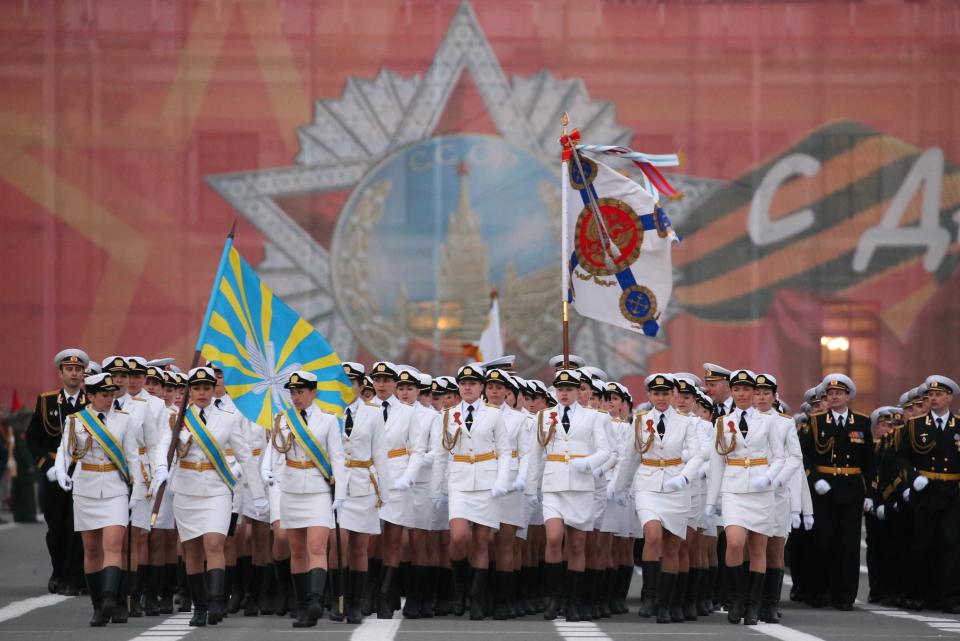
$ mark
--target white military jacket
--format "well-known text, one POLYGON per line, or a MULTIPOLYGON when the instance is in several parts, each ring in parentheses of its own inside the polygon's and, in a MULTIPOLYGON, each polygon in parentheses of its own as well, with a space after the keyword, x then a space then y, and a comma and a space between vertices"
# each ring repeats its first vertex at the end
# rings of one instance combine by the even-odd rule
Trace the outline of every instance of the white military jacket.
MULTIPOLYGON (((414 408, 399 401, 394 395, 385 401, 389 403, 388 418, 383 428, 386 439, 386 445, 388 457, 387 473, 390 479, 395 480, 402 476, 413 482, 418 478, 419 469, 422 465, 426 450, 425 442, 427 437, 422 428, 414 418, 414 408)), ((380 412, 382 421, 383 401, 375 396, 371 403, 380 412)))
POLYGON ((772 480, 778 476, 784 465, 783 442, 773 421, 768 417, 751 408, 746 410, 738 409, 716 420, 708 477, 707 505, 716 505, 721 491, 728 493, 747 493, 759 491, 773 491, 773 484, 762 490, 754 490, 751 486, 752 479, 766 475, 772 480), (740 414, 746 414, 748 433, 744 440, 739 428, 740 414), (733 449, 726 455, 718 453, 718 446, 722 452, 732 445, 733 449), (738 464, 747 460, 750 464, 738 464))
MULTIPOLYGON (((330 493, 330 487, 320 470, 313 465, 311 458, 292 433, 285 414, 277 414, 275 420, 280 432, 279 443, 290 443, 290 449, 283 454, 286 460, 281 467, 280 478, 280 487, 283 492, 297 494, 330 493)), ((344 452, 339 422, 335 415, 325 412, 315 405, 311 405, 306 411, 306 427, 325 453, 332 469, 335 483, 335 499, 345 499, 347 495, 347 475, 344 452)))
MULTIPOLYGON (((65 472, 72 460, 69 441, 71 430, 75 436, 74 449, 85 450, 89 441, 90 449, 78 460, 72 476, 74 495, 90 498, 109 498, 128 495, 128 487, 117 470, 95 471, 83 468, 91 466, 109 466, 112 462, 95 438, 89 434, 83 422, 73 414, 65 419, 65 426, 57 454, 56 465, 62 465, 65 472)), ((122 410, 110 410, 104 413, 103 424, 121 445, 131 477, 136 473, 139 458, 138 448, 142 446, 142 433, 138 425, 132 422, 128 413, 122 410)))
POLYGON ((596 484, 591 470, 602 466, 610 457, 610 446, 607 440, 603 415, 574 401, 569 407, 570 431, 564 430, 562 423, 563 405, 545 409, 538 413, 535 428, 535 437, 531 444, 531 457, 525 493, 534 494, 542 477, 542 492, 581 491, 595 491, 596 484), (586 457, 590 465, 590 471, 577 472, 571 464, 574 459, 586 457), (545 437, 553 429, 553 435, 546 447, 541 444, 541 433, 545 437))
POLYGON ((621 463, 618 468, 614 486, 618 492, 630 486, 636 491, 664 492, 664 481, 682 474, 689 482, 696 478, 703 460, 696 424, 692 417, 680 414, 671 406, 664 413, 654 409, 635 417, 633 426, 641 441, 640 448, 650 447, 642 455, 637 449, 637 436, 633 435, 624 442, 621 463), (663 437, 659 435, 657 428, 661 415, 664 419, 665 429, 663 437))
POLYGON ((346 497, 361 497, 377 493, 384 503, 389 500, 392 481, 387 454, 387 440, 385 434, 381 408, 372 403, 367 403, 358 397, 348 408, 351 412, 353 426, 349 437, 344 430, 341 434, 345 461, 372 462, 373 467, 346 467, 346 497))
MULTIPOLYGON (((243 472, 243 480, 249 488, 252 498, 257 499, 265 496, 257 462, 252 456, 244 431, 244 418, 237 410, 222 406, 218 409, 212 402, 204 410, 207 430, 226 457, 227 450, 232 450, 243 472)), ((174 468, 169 472, 172 478, 171 489, 174 493, 192 496, 215 496, 232 493, 230 489, 215 470, 186 469, 180 462, 195 464, 210 463, 199 444, 195 443, 186 424, 179 432, 179 449, 189 447, 183 458, 177 453, 174 468)), ((167 429, 161 431, 154 458, 155 466, 166 465, 166 453, 172 438, 172 431, 167 429)), ((187 412, 195 405, 189 404, 187 412)))
POLYGON ((529 468, 530 452, 530 442, 532 435, 530 428, 531 420, 527 414, 510 407, 505 402, 500 408, 503 413, 507 436, 511 451, 507 484, 512 485, 518 475, 526 481, 526 476, 529 468))
POLYGON ((122 411, 128 414, 131 422, 137 425, 142 434, 141 444, 138 451, 138 457, 131 463, 130 468, 133 484, 133 497, 137 499, 145 499, 152 477, 152 465, 155 455, 155 450, 160 434, 161 426, 165 417, 165 406, 162 400, 149 394, 142 389, 135 397, 127 394, 117 398, 114 402, 120 402, 122 411))
POLYGON ((432 464, 439 453, 433 450, 430 435, 431 427, 440 413, 430 407, 425 406, 418 401, 411 405, 414 411, 413 421, 417 424, 416 432, 424 449, 425 454, 418 470, 416 478, 412 479, 416 484, 429 484, 432 480, 432 464))
POLYGON ((440 421, 440 429, 430 431, 440 436, 430 447, 437 448, 437 455, 434 460, 431 487, 431 495, 435 497, 446 495, 451 491, 473 491, 492 490, 494 486, 507 490, 512 448, 502 409, 486 403, 480 398, 470 403, 464 401, 446 410, 434 420, 440 421), (465 423, 469 406, 474 406, 472 427, 468 430, 465 423))
MULTIPOLYGON (((803 470, 802 453, 796 428, 793 418, 771 409, 760 413, 769 417, 775 424, 779 438, 783 439, 784 455, 784 465, 778 477, 782 487, 776 489, 778 499, 782 498, 790 501, 791 506, 790 511, 799 513, 812 514, 812 503, 810 508, 804 511, 801 486, 808 486, 803 470)), ((809 486, 806 493, 809 499, 809 486)))

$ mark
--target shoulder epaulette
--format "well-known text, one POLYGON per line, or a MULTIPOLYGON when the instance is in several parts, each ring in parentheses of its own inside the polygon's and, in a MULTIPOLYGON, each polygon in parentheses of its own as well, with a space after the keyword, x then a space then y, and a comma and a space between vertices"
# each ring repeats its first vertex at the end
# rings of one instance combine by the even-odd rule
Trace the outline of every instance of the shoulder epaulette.
POLYGON ((501 409, 501 407, 490 403, 486 403, 486 406, 495 409, 501 409))
POLYGON ((853 411, 851 411, 851 414, 858 417, 869 420, 869 416, 867 416, 861 413, 853 411))
POLYGON ((365 405, 370 407, 379 408, 380 406, 372 402, 366 401, 364 403, 365 405))
POLYGON ((148 399, 136 397, 131 397, 131 400, 142 402, 146 402, 147 400, 148 399))
POLYGON ((686 416, 690 416, 690 414, 686 412, 677 410, 677 413, 678 415, 686 417, 686 416))
POLYGON ((53 390, 41 393, 40 396, 55 396, 59 394, 60 390, 59 389, 55 389, 53 390))
POLYGON ((814 413, 810 415, 810 419, 811 418, 822 416, 827 414, 829 412, 826 410, 823 411, 814 413))
POLYGON ((787 418, 793 420, 793 418, 792 416, 785 413, 780 412, 779 415, 782 417, 787 418))
POLYGON ((121 409, 114 409, 113 412, 114 413, 122 414, 126 415, 130 414, 126 411, 121 409))

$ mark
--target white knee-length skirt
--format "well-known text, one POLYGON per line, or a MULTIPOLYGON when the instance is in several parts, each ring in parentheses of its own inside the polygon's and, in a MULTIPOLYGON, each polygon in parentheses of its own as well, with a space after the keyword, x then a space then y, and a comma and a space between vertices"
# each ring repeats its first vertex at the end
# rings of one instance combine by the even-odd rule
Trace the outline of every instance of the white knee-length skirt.
POLYGON ((486 526, 499 531, 500 517, 499 500, 493 498, 490 490, 463 491, 455 490, 449 490, 449 517, 451 521, 458 518, 477 524, 486 526))
POLYGON ((773 535, 775 531, 775 499, 773 490, 763 492, 735 493, 721 492, 722 522, 724 527, 735 526, 741 526, 748 530, 769 536, 773 535))
POLYGON ((615 534, 621 531, 623 527, 623 522, 626 518, 626 509, 630 507, 627 505, 621 505, 615 500, 612 501, 608 500, 599 529, 603 533, 608 533, 615 534))
POLYGON ((544 524, 543 510, 542 505, 542 495, 535 506, 530 506, 529 501, 527 505, 528 525, 541 526, 544 524))
POLYGON ((255 501, 250 490, 245 483, 239 492, 242 494, 241 506, 241 510, 240 514, 248 520, 270 523, 270 506, 269 504, 270 496, 267 492, 268 505, 260 511, 255 505, 255 501))
POLYGON ((92 498, 73 495, 74 530, 78 532, 95 530, 110 526, 128 526, 128 496, 124 494, 119 496, 106 498, 92 498))
POLYGON ((527 511, 527 505, 525 497, 521 492, 513 491, 504 496, 499 498, 500 522, 509 525, 515 526, 518 528, 523 528, 528 524, 527 511))
POLYGON ((429 482, 419 482, 412 485, 410 492, 412 492, 413 515, 414 525, 415 529, 430 530, 433 524, 433 502, 430 496, 429 482))
POLYGON ((443 501, 438 505, 435 503, 432 504, 432 523, 431 530, 436 531, 449 531, 449 505, 448 501, 443 501))
POLYGON ((232 494, 224 494, 213 496, 195 496, 178 493, 174 495, 173 507, 177 530, 181 541, 188 541, 208 533, 216 533, 227 535, 231 520, 232 494))
POLYGON ((269 518, 271 524, 275 523, 280 520, 280 499, 281 491, 279 481, 275 480, 273 484, 265 488, 268 497, 269 505, 269 518))
POLYGON ((281 489, 280 505, 281 525, 284 529, 293 529, 311 527, 324 527, 331 528, 335 527, 332 505, 332 496, 329 492, 307 493, 290 493, 281 489))
POLYGON ((691 499, 688 489, 674 492, 654 492, 640 491, 636 493, 635 503, 641 528, 647 523, 655 520, 661 522, 663 528, 681 539, 685 539, 690 510, 691 499))
POLYGON ((391 491, 389 499, 380 509, 379 518, 386 522, 408 528, 412 528, 416 527, 416 523, 413 510, 414 502, 412 488, 404 491, 391 491))
POLYGON ((772 536, 784 538, 787 537, 791 529, 790 499, 789 490, 785 488, 778 488, 774 493, 775 500, 774 521, 774 533, 772 536))
POLYGON ((147 531, 151 529, 150 523, 153 501, 149 499, 144 498, 136 500, 131 511, 130 518, 132 526, 147 531))
MULTIPOLYGON (((173 494, 170 490, 170 486, 168 483, 167 488, 163 495, 157 515, 157 520, 153 527, 159 530, 174 530, 176 526, 173 509, 173 494)), ((152 498, 150 502, 152 506, 152 498)))
POLYGON ((600 484, 594 491, 594 514, 593 529, 598 530, 600 529, 605 511, 607 506, 606 495, 606 489, 604 484, 600 484))
POLYGON ((374 493, 365 496, 347 497, 338 511, 337 515, 341 528, 352 532, 376 535, 381 533, 380 519, 376 505, 378 496, 374 493))
POLYGON ((544 521, 556 518, 561 518, 566 525, 582 531, 592 531, 595 519, 595 490, 568 490, 559 492, 544 492, 542 503, 544 521))

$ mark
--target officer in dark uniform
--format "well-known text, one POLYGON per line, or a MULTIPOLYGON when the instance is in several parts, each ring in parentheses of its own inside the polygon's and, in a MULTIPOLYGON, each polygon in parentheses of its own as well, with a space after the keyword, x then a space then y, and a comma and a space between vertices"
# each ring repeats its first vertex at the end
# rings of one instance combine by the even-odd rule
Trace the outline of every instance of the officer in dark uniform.
MULTIPOLYGON (((907 433, 900 440, 898 458, 901 473, 909 485, 908 497, 913 518, 913 536, 911 540, 913 577, 911 595, 924 597, 926 607, 940 607, 945 613, 960 613, 960 584, 956 581, 960 568, 960 459, 960 417, 951 413, 950 406, 960 388, 953 380, 934 374, 926 382, 929 410, 924 414, 911 419, 906 427, 907 433)), ((915 609, 920 603, 910 603, 915 609)))
POLYGON ((873 510, 874 492, 871 482, 875 476, 874 453, 870 417, 849 410, 849 401, 856 396, 856 386, 850 378, 841 374, 830 374, 824 380, 827 408, 825 412, 811 415, 809 434, 800 434, 805 468, 810 472, 808 476, 816 519, 813 530, 815 550, 815 583, 809 604, 818 608, 829 604, 840 610, 851 611, 858 592, 861 527, 863 512, 873 510))
POLYGON ((80 535, 74 531, 72 500, 71 492, 60 489, 53 472, 53 466, 60 443, 62 430, 67 416, 82 409, 88 402, 82 387, 85 369, 89 363, 88 355, 79 349, 66 349, 56 355, 54 361, 63 384, 61 389, 45 392, 37 398, 36 407, 27 430, 27 443, 41 477, 39 481, 39 499, 47 526, 46 542, 52 565, 52 573, 48 582, 48 591, 74 596, 78 594, 83 581, 83 549, 80 535))

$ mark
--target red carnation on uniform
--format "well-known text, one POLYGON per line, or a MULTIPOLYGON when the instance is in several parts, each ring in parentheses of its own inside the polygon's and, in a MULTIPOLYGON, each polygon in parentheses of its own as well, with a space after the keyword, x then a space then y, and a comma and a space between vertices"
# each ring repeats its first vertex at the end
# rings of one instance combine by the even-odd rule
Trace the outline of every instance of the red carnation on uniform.
POLYGON ((459 412, 455 412, 454 415, 454 419, 456 424, 458 425, 462 424, 460 419, 461 413, 459 412))
POLYGON ((647 431, 649 432, 653 432, 654 430, 654 423, 652 419, 648 419, 647 422, 647 431))
POLYGON ((557 415, 558 417, 558 415, 556 411, 552 411, 550 415, 552 422, 555 426, 558 422, 557 415))
POLYGON ((733 421, 729 421, 728 424, 729 429, 730 433, 734 433, 736 432, 735 425, 733 421))

